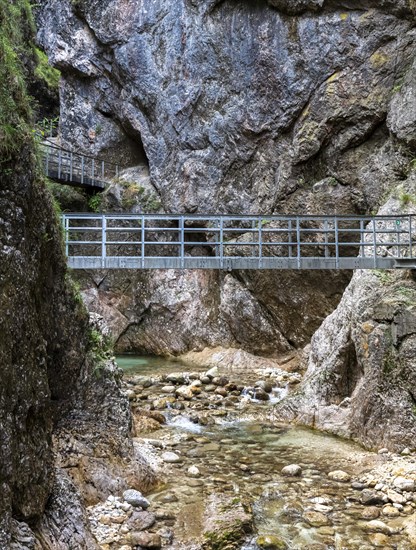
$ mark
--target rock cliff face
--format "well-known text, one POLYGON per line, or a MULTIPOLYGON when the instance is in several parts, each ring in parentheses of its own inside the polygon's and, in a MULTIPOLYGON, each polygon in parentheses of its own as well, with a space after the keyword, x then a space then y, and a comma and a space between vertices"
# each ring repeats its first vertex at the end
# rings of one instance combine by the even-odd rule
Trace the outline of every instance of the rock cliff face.
MULTIPOLYGON (((301 385, 293 395, 278 406, 276 412, 278 417, 308 425, 359 441, 370 448, 387 447, 400 452, 405 447, 414 448, 416 437, 416 362, 414 352, 416 341, 416 291, 415 272, 374 271, 356 271, 337 309, 325 320, 312 339, 307 372, 301 385)), ((404 210, 399 201, 392 199, 381 209, 380 214, 397 213, 404 210)), ((414 194, 416 179, 415 174, 409 183, 414 194)), ((415 215, 416 210, 413 204, 405 209, 415 215)))
POLYGON ((68 475, 81 470, 85 480, 95 491, 95 498, 109 489, 98 482, 105 474, 110 479, 116 478, 120 486, 127 484, 128 472, 120 478, 120 464, 123 458, 133 459, 132 465, 137 467, 136 476, 131 476, 131 483, 139 485, 141 474, 147 472, 145 464, 141 469, 128 437, 130 417, 127 399, 122 396, 116 376, 106 364, 102 365, 100 378, 96 372, 98 347, 92 337, 95 333, 89 326, 88 315, 68 276, 59 225, 51 199, 38 172, 31 128, 30 102, 25 89, 25 74, 31 58, 30 6, 27 2, 6 2, 0 1, 1 38, 0 43, 1 68, 0 113, 0 419, 1 428, 0 449, 0 548, 33 549, 41 539, 43 549, 92 549, 96 547, 84 520, 84 503, 76 486, 68 475), (65 447, 64 433, 72 435, 71 444, 65 447), (97 447, 97 442, 104 433, 109 435, 97 447), (16 52, 27 62, 26 68, 16 52))
MULTIPOLYGON (((39 12, 39 39, 53 63, 62 70, 61 105, 61 140, 74 147, 106 155, 128 164, 148 167, 150 177, 138 178, 146 192, 142 210, 149 210, 149 198, 165 212, 242 213, 366 213, 378 207, 381 198, 404 177, 410 157, 408 149, 413 143, 414 120, 405 115, 414 103, 411 60, 415 50, 412 2, 302 1, 157 1, 64 1, 59 3, 42 0, 39 12)), ((328 284, 322 288, 322 274, 245 273, 225 275, 171 274, 109 275, 87 281, 89 305, 107 317, 122 350, 136 349, 152 353, 176 353, 212 345, 239 346, 256 353, 275 355, 304 345, 325 316, 335 308, 350 276, 324 274, 328 284)), ((123 205, 128 209, 131 196, 123 205)))
MULTIPOLYGON (((61 140, 74 147, 106 155, 130 165, 139 164, 147 182, 142 186, 160 211, 210 213, 375 213, 391 191, 408 177, 415 146, 415 1, 335 0, 226 0, 182 1, 120 0, 61 2, 42 0, 39 11, 39 40, 63 75, 61 94, 61 140)), ((170 272, 115 275, 111 273, 91 274, 84 279, 88 306, 106 316, 121 349, 168 354, 217 345, 239 347, 256 354, 275 355, 304 346, 324 318, 336 307, 351 275, 324 273, 236 273, 226 274, 170 272)), ((358 288, 369 274, 356 275, 351 288, 358 288)), ((138 201, 134 208, 146 210, 150 204, 138 201)), ((361 376, 360 371, 353 375, 353 386, 361 376)), ((110 205, 119 209, 117 200, 110 205)))

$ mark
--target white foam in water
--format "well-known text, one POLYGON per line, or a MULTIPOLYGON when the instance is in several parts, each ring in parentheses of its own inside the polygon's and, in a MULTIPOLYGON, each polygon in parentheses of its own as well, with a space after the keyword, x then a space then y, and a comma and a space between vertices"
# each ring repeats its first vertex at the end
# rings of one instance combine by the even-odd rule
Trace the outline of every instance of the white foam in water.
POLYGON ((272 404, 276 403, 280 401, 287 396, 288 392, 288 385, 287 385, 282 388, 277 386, 273 388, 271 394, 269 402, 272 404))
POLYGON ((167 421, 167 425, 176 428, 186 431, 197 433, 200 433, 204 427, 199 424, 192 422, 188 417, 184 416, 177 416, 167 421))

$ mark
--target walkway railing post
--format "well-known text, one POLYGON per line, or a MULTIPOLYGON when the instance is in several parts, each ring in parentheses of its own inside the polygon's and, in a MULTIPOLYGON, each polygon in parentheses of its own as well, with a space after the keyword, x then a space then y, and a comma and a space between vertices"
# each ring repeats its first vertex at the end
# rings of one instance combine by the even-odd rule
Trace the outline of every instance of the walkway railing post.
POLYGON ((73 173, 73 154, 71 151, 70 156, 70 181, 72 181, 73 173))
POLYGON ((293 257, 292 235, 292 219, 289 219, 288 222, 288 244, 289 242, 288 249, 288 257, 291 258, 293 257))
POLYGON ((373 262, 375 269, 377 266, 377 240, 376 231, 377 233, 376 227, 376 223, 374 219, 372 220, 373 232, 373 250, 374 248, 373 254, 374 254, 373 258, 373 262))
POLYGON ((181 268, 184 268, 185 260, 185 234, 184 221, 184 217, 182 214, 180 217, 180 262, 181 268))
POLYGON ((413 258, 413 254, 412 235, 412 215, 409 215, 409 257, 412 258, 413 258))
POLYGON ((69 255, 69 218, 64 215, 63 217, 64 225, 65 248, 65 253, 67 258, 69 255))
POLYGON ((297 268, 301 270, 301 247, 300 242, 301 237, 300 232, 300 221, 298 217, 296 219, 296 225, 297 245, 297 268))
POLYGON ((335 241, 335 261, 336 269, 340 268, 339 267, 339 234, 338 219, 334 217, 334 231, 335 237, 334 235, 335 241))
POLYGON ((105 215, 101 215, 102 225, 102 243, 101 256, 101 260, 102 268, 105 268, 106 260, 106 239, 107 225, 107 221, 105 215))
POLYGON ((223 228, 224 230, 223 223, 223 218, 221 215, 220 220, 220 232, 219 236, 220 242, 219 252, 220 256, 220 268, 223 269, 223 244, 224 240, 223 237, 224 233, 223 228))
POLYGON ((81 184, 85 183, 84 182, 84 156, 81 156, 81 184))
POLYGON ((142 269, 144 269, 145 263, 145 219, 143 215, 141 217, 141 263, 142 269))
POLYGON ((362 257, 365 257, 365 240, 364 225, 364 221, 362 220, 360 220, 360 250, 362 257))
POLYGON ((401 220, 396 220, 396 224, 397 244, 397 257, 400 258, 401 256, 400 244, 401 244, 400 238, 401 228, 401 220))
POLYGON ((329 252, 328 239, 328 229, 329 229, 328 225, 328 221, 326 218, 324 221, 324 239, 325 245, 324 250, 324 254, 326 258, 330 256, 329 252))
POLYGON ((94 180, 95 164, 95 161, 96 160, 92 159, 92 164, 91 162, 92 168, 92 177, 91 175, 93 182, 94 180))
POLYGON ((260 217, 258 220, 258 244, 259 248, 258 253, 258 266, 261 270, 262 266, 262 220, 260 217))

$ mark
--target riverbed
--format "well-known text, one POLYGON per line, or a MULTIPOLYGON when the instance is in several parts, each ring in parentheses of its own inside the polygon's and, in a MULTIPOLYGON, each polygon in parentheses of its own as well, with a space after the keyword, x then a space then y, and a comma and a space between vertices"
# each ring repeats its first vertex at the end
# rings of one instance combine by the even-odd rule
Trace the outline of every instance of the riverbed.
POLYGON ((289 391, 299 379, 293 374, 272 371, 233 373, 220 369, 209 376, 202 367, 191 368, 178 362, 154 358, 123 356, 117 360, 125 373, 125 383, 134 414, 136 426, 135 443, 160 472, 162 481, 156 490, 146 496, 157 521, 150 531, 158 534, 163 547, 179 550, 204 548, 254 550, 259 548, 301 550, 367 550, 378 547, 405 550, 414 548, 403 531, 403 522, 414 513, 416 505, 398 506, 396 514, 383 514, 391 504, 386 502, 364 507, 361 492, 375 487, 377 480, 366 481, 370 471, 392 460, 391 454, 369 452, 351 442, 305 428, 273 423, 273 405, 289 391), (215 538, 216 518, 219 533, 227 531, 220 521, 228 514, 245 526, 230 541, 215 538), (296 475, 285 475, 285 466, 296 466, 296 475), (268 399, 259 393, 261 384, 268 394, 268 399))

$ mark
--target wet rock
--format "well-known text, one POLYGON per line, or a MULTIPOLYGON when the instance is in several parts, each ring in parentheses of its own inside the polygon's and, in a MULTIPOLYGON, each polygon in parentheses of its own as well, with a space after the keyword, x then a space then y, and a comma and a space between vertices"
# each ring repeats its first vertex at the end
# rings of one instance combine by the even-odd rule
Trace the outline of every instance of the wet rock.
POLYGON ((399 510, 393 506, 389 505, 382 508, 382 514, 387 517, 398 517, 400 514, 399 510))
POLYGON ((394 487, 402 491, 407 491, 412 492, 416 490, 416 481, 412 479, 399 476, 394 479, 393 483, 394 487))
POLYGON ((159 390, 163 393, 174 393, 175 391, 175 386, 171 385, 168 385, 164 386, 159 390))
POLYGON ((127 525, 131 530, 136 531, 140 531, 145 530, 153 526, 156 520, 155 516, 153 513, 146 511, 141 511, 133 510, 132 514, 127 521, 127 525))
POLYGON ((189 467, 187 471, 188 475, 192 477, 198 477, 201 475, 200 471, 198 467, 194 465, 193 465, 189 467))
POLYGON ((218 367, 213 367, 210 369, 205 373, 208 378, 211 379, 212 379, 219 376, 219 371, 218 367))
POLYGON ((281 471, 281 474, 285 476, 290 476, 297 477, 301 476, 302 472, 302 467, 296 464, 286 465, 281 471))
POLYGON ((217 494, 211 494, 206 504, 203 534, 203 549, 210 550, 221 549, 238 550, 247 534, 252 531, 252 516, 244 508, 240 500, 223 495, 217 494))
POLYGON ((380 516, 380 509, 376 507, 372 506, 368 506, 362 511, 361 516, 362 518, 367 520, 376 519, 380 516))
POLYGON ((361 494, 360 501, 361 499, 362 504, 367 505, 372 505, 383 504, 384 502, 384 494, 379 492, 374 491, 370 489, 364 489, 361 494))
POLYGON ((363 530, 370 532, 382 533, 388 535, 390 535, 392 532, 391 528, 383 522, 379 520, 372 520, 363 526, 363 530))
POLYGON ((347 473, 341 470, 337 470, 328 473, 328 477, 333 480, 335 481, 342 482, 348 482, 351 480, 351 476, 347 473))
POLYGON ((130 489, 123 492, 123 497, 124 501, 131 505, 135 507, 140 507, 146 510, 150 506, 150 502, 137 490, 130 489))
POLYGON ((188 400, 192 399, 193 395, 193 392, 191 386, 181 386, 175 390, 176 395, 185 399, 188 400))
POLYGON ((182 462, 182 458, 177 454, 173 452, 165 452, 166 453, 163 453, 161 459, 166 463, 177 463, 182 462))
POLYGON ((269 394, 265 391, 259 388, 259 389, 254 388, 253 397, 261 401, 268 401, 270 398, 269 394))
POLYGON ((369 538, 373 546, 377 548, 390 548, 389 543, 389 537, 382 533, 375 533, 369 535, 369 538))
POLYGON ((286 550, 288 547, 284 540, 277 536, 273 535, 264 535, 257 537, 256 542, 257 546, 262 549, 267 550, 286 550))
POLYGON ((151 550, 157 550, 161 548, 162 543, 161 538, 159 534, 145 532, 141 532, 135 533, 134 531, 131 535, 131 543, 133 546, 137 546, 151 550))
POLYGON ((223 397, 226 397, 228 395, 228 391, 223 387, 217 387, 214 393, 223 397))
POLYGON ((328 517, 324 514, 323 513, 312 510, 308 510, 303 513, 303 519, 310 525, 314 527, 317 527, 330 525, 330 521, 328 517))

